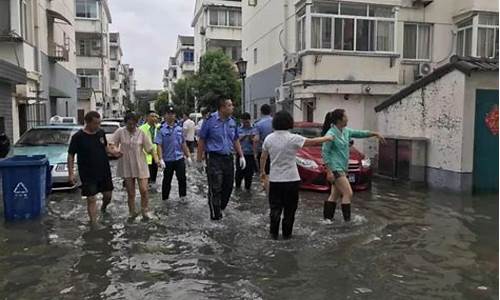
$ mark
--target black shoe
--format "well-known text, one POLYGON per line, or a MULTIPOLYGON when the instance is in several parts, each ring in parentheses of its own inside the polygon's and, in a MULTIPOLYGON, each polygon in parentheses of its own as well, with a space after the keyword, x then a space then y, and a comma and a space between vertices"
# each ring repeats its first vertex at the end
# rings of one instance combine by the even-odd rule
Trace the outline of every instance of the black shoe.
POLYGON ((270 233, 270 237, 274 240, 278 240, 279 234, 275 233, 270 233))
POLYGON ((292 238, 292 235, 283 235, 283 239, 286 240, 288 240, 292 238))

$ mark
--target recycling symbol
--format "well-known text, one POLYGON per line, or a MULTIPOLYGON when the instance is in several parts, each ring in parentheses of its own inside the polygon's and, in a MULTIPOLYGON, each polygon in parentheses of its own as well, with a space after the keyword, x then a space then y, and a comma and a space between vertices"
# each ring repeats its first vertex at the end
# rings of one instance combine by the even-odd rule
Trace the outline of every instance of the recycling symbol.
POLYGON ((28 193, 28 189, 26 187, 23 182, 19 182, 16 186, 14 190, 14 194, 26 194, 28 193))

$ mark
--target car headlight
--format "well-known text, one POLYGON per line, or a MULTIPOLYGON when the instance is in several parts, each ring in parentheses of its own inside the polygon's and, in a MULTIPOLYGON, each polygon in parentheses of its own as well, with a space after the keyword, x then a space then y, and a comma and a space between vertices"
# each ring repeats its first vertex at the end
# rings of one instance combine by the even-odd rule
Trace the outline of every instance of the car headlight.
POLYGON ((318 168, 318 164, 314 161, 309 159, 302 158, 297 156, 296 159, 296 163, 301 167, 309 169, 316 169, 318 168))
POLYGON ((371 160, 368 158, 366 158, 361 161, 362 167, 367 168, 369 168, 371 165, 371 160))

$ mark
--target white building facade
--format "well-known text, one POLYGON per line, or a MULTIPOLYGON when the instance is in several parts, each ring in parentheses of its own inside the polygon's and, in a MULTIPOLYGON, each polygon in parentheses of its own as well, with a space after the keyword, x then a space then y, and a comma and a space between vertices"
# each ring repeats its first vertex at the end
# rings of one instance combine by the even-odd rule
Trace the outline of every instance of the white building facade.
POLYGON ((97 110, 103 117, 108 117, 112 116, 112 91, 110 71, 110 43, 109 24, 112 22, 107 0, 75 0, 76 4, 76 30, 76 41, 78 88, 78 121, 83 124, 83 117, 88 111, 97 110))
POLYGON ((190 76, 194 75, 195 71, 195 66, 194 59, 195 55, 194 36, 183 36, 179 35, 177 41, 177 45, 176 49, 175 56, 169 58, 169 62, 168 67, 164 72, 163 76, 164 90, 168 92, 170 98, 173 92, 173 88, 175 84, 179 79, 183 79, 190 76))
MULTIPOLYGON (((448 62, 451 55, 458 53, 466 55, 493 57, 498 56, 498 2, 485 0, 466 1, 444 0, 439 1, 423 0, 418 1, 402 0, 326 1, 314 0, 277 0, 269 2, 255 1, 243 1, 243 30, 242 34, 243 58, 248 61, 246 91, 246 109, 258 119, 258 108, 265 103, 270 103, 277 109, 283 108, 291 111, 297 121, 323 122, 326 112, 341 107, 348 112, 351 128, 376 129, 377 125, 374 107, 405 86, 426 75, 439 66, 448 62)), ((375 157, 378 148, 375 141, 359 141, 356 146, 370 157, 375 157)))
POLYGON ((5 61, 6 65, 13 65, 26 73, 26 82, 22 84, 16 79, 16 85, 9 88, 5 86, 0 93, 2 98, 1 127, 13 141, 17 140, 21 134, 33 126, 45 124, 51 116, 58 115, 76 117, 76 91, 74 25, 74 5, 68 5, 68 1, 60 0, 7 0, 0 2, 0 60, 5 61))
POLYGON ((123 52, 121 47, 120 34, 116 32, 112 32, 110 35, 110 77, 112 93, 112 99, 111 103, 108 102, 109 107, 107 108, 109 116, 116 117, 122 117, 126 109, 124 104, 124 100, 127 95, 124 84, 126 74, 125 69, 122 63, 123 52))
POLYGON ((191 25, 194 29, 195 60, 195 70, 198 70, 201 57, 208 51, 212 51, 219 50, 223 52, 235 62, 241 57, 241 41, 242 19, 242 13, 241 9, 242 5, 242 0, 196 0, 194 15, 191 25))

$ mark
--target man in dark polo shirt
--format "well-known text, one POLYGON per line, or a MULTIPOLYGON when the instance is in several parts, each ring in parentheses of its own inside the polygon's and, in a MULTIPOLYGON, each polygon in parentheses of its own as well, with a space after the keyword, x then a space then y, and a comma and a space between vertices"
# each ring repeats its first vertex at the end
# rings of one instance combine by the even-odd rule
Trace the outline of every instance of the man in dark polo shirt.
POLYGON ((102 192, 103 200, 101 211, 104 213, 111 200, 113 187, 112 178, 109 161, 108 153, 116 157, 120 157, 120 153, 109 148, 104 132, 100 127, 101 118, 98 112, 90 111, 85 116, 85 127, 72 136, 68 152, 68 160, 69 180, 73 185, 75 182, 75 175, 74 170, 75 154, 77 157, 79 174, 82 184, 81 189, 83 197, 87 199, 87 209, 90 219, 91 225, 95 225, 97 220, 96 195, 102 192))

